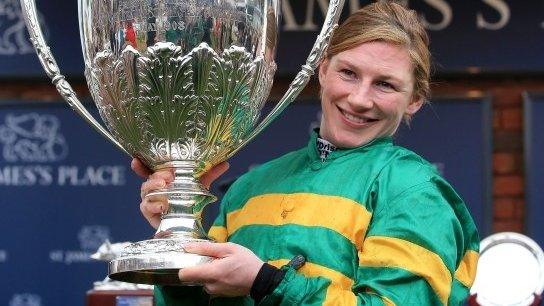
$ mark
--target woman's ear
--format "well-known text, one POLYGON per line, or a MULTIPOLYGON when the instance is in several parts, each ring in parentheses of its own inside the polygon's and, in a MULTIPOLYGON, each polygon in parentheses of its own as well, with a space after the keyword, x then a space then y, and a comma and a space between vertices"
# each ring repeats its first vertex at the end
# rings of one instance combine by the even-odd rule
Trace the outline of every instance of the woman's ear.
POLYGON ((406 112, 405 110, 405 115, 411 116, 415 114, 421 108, 425 101, 425 99, 421 96, 415 96, 407 107, 406 112))
POLYGON ((323 86, 323 82, 325 81, 325 75, 326 75, 329 64, 329 60, 326 58, 322 60, 319 66, 319 72, 318 76, 320 85, 323 86))
POLYGON ((403 119, 405 123, 409 126, 413 115, 421 108, 425 101, 424 97, 419 96, 418 97, 414 97, 413 99, 407 107, 406 111, 403 115, 403 119))

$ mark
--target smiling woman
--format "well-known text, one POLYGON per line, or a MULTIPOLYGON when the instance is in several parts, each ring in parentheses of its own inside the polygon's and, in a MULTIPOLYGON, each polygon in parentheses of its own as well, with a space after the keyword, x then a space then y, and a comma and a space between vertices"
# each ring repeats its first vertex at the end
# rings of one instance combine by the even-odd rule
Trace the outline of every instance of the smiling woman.
POLYGON ((320 67, 319 78, 322 89, 321 97, 323 113, 321 128, 321 136, 339 147, 351 147, 363 145, 376 138, 394 135, 402 119, 409 120, 419 109, 430 94, 429 84, 430 72, 430 54, 428 48, 429 40, 426 31, 418 21, 416 12, 394 6, 377 6, 372 9, 364 9, 350 16, 338 29, 332 39, 325 59, 320 67))
POLYGON ((321 101, 323 113, 320 135, 324 138, 338 147, 349 148, 363 145, 374 139, 393 135, 397 129, 403 117, 411 116, 418 111, 425 99, 420 95, 415 93, 415 82, 412 70, 412 62, 405 48, 388 42, 380 41, 374 41, 359 45, 326 59, 320 67, 319 79, 322 89, 321 101))
MULTIPOLYGON (((415 13, 395 3, 378 1, 354 13, 335 32, 328 53, 319 70, 323 116, 320 129, 315 130, 306 147, 278 158, 252 170, 237 180, 223 198, 219 215, 208 233, 219 243, 186 244, 186 251, 218 258, 210 263, 180 270, 180 281, 202 283, 204 288, 157 287, 156 299, 159 305, 262 305, 459 305, 466 298, 475 276, 479 240, 476 228, 462 200, 432 165, 413 152, 393 144, 392 138, 403 119, 408 119, 420 109, 429 94, 430 59, 427 35, 415 13)), ((168 205, 162 199, 144 196, 150 191, 171 181, 171 173, 163 171, 152 174, 142 188, 142 213, 155 226, 168 205)), ((219 164, 200 179, 207 185, 226 170, 226 164, 219 164)), ((144 176, 149 174, 137 160, 132 164, 135 171, 144 176)))

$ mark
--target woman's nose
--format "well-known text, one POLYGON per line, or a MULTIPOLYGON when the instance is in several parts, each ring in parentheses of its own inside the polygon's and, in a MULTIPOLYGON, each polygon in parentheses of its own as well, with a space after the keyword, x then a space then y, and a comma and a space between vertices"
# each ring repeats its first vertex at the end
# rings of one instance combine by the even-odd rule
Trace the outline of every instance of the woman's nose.
POLYGON ((348 101, 353 111, 366 110, 372 107, 374 102, 372 97, 371 90, 371 85, 362 83, 358 86, 352 89, 352 91, 348 97, 348 101))

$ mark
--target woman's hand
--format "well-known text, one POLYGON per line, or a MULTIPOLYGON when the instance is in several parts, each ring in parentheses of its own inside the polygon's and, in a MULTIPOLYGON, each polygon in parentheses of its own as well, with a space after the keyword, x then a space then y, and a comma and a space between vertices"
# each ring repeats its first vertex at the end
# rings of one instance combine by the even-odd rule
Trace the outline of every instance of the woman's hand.
POLYGON ((251 288, 256 277, 264 262, 260 259, 250 250, 238 244, 230 243, 194 242, 185 244, 184 248, 187 252, 217 258, 208 263, 182 269, 179 273, 180 280, 187 282, 194 282, 203 284, 205 291, 211 295, 232 297, 249 295, 251 288))
MULTIPOLYGON (((168 203, 166 195, 159 195, 147 197, 147 194, 154 190, 163 188, 174 180, 174 175, 172 169, 166 169, 153 172, 144 165, 141 161, 136 158, 134 158, 131 163, 131 167, 136 174, 148 180, 141 185, 141 198, 140 209, 143 215, 154 228, 158 228, 161 219, 161 214, 168 209, 168 203)), ((215 166, 199 178, 202 185, 209 189, 210 185, 219 177, 228 170, 229 166, 228 162, 224 162, 215 166)))
POLYGON ((166 169, 155 172, 148 176, 147 181, 142 184, 141 189, 141 198, 140 209, 143 215, 151 225, 156 229, 160 226, 162 212, 167 212, 168 206, 167 196, 163 194, 161 195, 146 196, 152 191, 166 187, 166 185, 174 180, 174 176, 171 169, 166 169))

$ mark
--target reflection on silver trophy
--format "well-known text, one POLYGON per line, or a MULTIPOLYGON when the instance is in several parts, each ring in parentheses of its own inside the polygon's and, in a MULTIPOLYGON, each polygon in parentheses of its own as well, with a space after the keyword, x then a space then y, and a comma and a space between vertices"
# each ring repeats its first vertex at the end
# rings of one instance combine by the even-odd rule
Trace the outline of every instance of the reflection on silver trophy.
POLYGON ((276 66, 274 61, 280 16, 279 0, 119 0, 79 0, 79 19, 86 78, 92 96, 107 127, 103 128, 79 102, 69 84, 64 80, 40 30, 34 0, 21 0, 25 21, 38 56, 46 72, 69 105, 100 133, 122 150, 140 159, 152 170, 172 168, 176 179, 169 185, 150 194, 166 196, 169 202, 169 210, 164 215, 155 238, 131 244, 109 264, 110 278, 129 282, 155 284, 179 284, 177 270, 211 260, 207 257, 182 252, 183 242, 207 239, 200 222, 202 209, 216 198, 198 182, 198 176, 213 166, 229 158, 265 128, 303 89, 319 62, 341 11, 343 0, 332 0, 322 29, 307 60, 284 96, 270 113, 259 123, 260 113, 270 91, 276 66))

